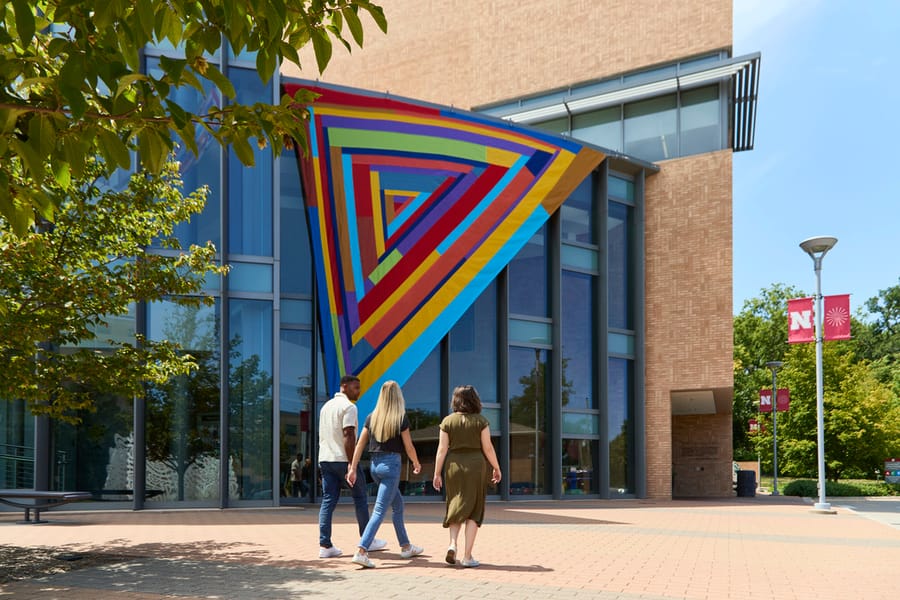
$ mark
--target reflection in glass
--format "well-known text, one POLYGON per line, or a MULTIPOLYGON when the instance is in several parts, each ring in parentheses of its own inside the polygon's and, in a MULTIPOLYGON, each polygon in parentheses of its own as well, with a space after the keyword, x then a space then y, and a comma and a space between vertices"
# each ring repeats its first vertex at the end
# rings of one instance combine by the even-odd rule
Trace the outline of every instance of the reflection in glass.
POLYGON ((633 329, 633 308, 631 300, 632 290, 632 256, 630 250, 633 225, 633 208, 617 202, 609 201, 608 208, 608 322, 610 327, 625 329, 633 329))
MULTIPOLYGON (((476 388, 483 404, 497 403, 497 297, 496 282, 492 282, 469 309, 463 314, 451 330, 449 335, 450 347, 450 389, 463 385, 471 385, 476 388)), ((448 397, 445 402, 450 402, 448 397)))
POLYGON ((509 297, 509 313, 541 317, 548 317, 548 310, 547 292, 548 286, 548 259, 546 249, 546 235, 547 227, 545 224, 528 242, 508 265, 509 297))
POLYGON ((273 445, 272 376, 272 304, 266 300, 231 300, 229 314, 230 341, 229 346, 229 466, 237 475, 236 498, 244 500, 268 500, 273 498, 272 449, 273 445))
MULTIPOLYGON (((196 127, 196 143, 200 154, 195 156, 192 151, 182 146, 177 151, 176 158, 181 164, 181 171, 184 193, 190 193, 203 186, 208 186, 210 189, 203 212, 176 226, 174 234, 184 247, 193 244, 204 244, 211 240, 217 248, 221 248, 220 228, 221 177, 221 147, 203 127, 196 127)), ((191 86, 171 89, 169 98, 189 111, 199 114, 207 114, 212 107, 222 107, 221 92, 206 80, 202 80, 204 88, 203 94, 191 86)), ((159 58, 147 58, 147 73, 154 77, 163 77, 163 71, 158 67, 159 58)))
POLYGON ((587 409, 597 408, 594 390, 594 349, 595 345, 594 334, 594 276, 563 270, 562 275, 562 304, 565 308, 561 319, 564 386, 565 390, 562 399, 562 408, 587 409))
POLYGON ((681 145, 680 155, 685 156, 718 150, 722 148, 720 121, 720 110, 718 86, 715 85, 682 92, 681 99, 680 123, 681 131, 680 141, 681 145))
MULTIPOLYGON (((229 150, 228 168, 229 186, 228 204, 229 210, 228 231, 229 254, 271 256, 273 235, 272 153, 269 148, 259 149, 251 138, 250 143, 254 158, 254 167, 244 166, 238 158, 233 149, 229 150)), ((272 103, 272 89, 263 83, 255 70, 231 68, 228 75, 234 85, 236 94, 235 102, 247 105, 258 103, 272 103)))
MULTIPOLYGON (((431 481, 434 470, 434 458, 436 454, 441 410, 440 385, 440 361, 441 353, 439 345, 428 356, 402 387, 408 417, 410 424, 410 433, 422 466, 420 474, 416 475, 412 472, 412 465, 404 452, 402 460, 400 488, 402 493, 409 496, 434 495, 438 494, 433 488, 431 481)), ((360 415, 361 422, 365 416, 360 415)))
POLYGON ((586 178, 566 200, 560 208, 562 242, 577 242, 585 244, 596 244, 595 225, 594 196, 593 183, 595 177, 591 176, 586 178))
POLYGON ((536 348, 509 347, 509 360, 510 463, 509 470, 510 493, 516 495, 530 495, 547 493, 546 482, 546 471, 548 463, 546 459, 546 423, 547 407, 545 367, 549 352, 536 348))
POLYGON ((33 487, 34 441, 34 427, 35 419, 27 408, 23 400, 8 400, 2 399, 0 403, 0 488, 6 489, 27 488, 33 487))
POLYGON ((562 438, 562 459, 563 487, 564 493, 568 495, 575 495, 597 493, 597 478, 594 477, 595 467, 598 463, 597 458, 599 454, 599 442, 595 440, 562 438))
MULTIPOLYGON (((281 490, 280 495, 284 497, 291 497, 290 466, 298 452, 304 454, 304 461, 313 457, 313 437, 310 432, 311 412, 314 408, 312 400, 312 331, 282 329, 280 333, 280 393, 279 400, 280 412, 279 457, 281 490)), ((312 468, 307 471, 309 478, 301 490, 308 492, 312 487, 312 468)), ((307 493, 301 493, 301 497, 306 497, 307 493)))
POLYGON ((280 204, 281 278, 280 285, 282 293, 312 295, 312 262, 307 220, 300 182, 299 170, 296 157, 293 152, 284 152, 279 160, 280 182, 280 204))
POLYGON ((650 161, 662 160, 677 156, 677 101, 675 93, 628 104, 624 108, 625 120, 624 125, 625 153, 650 161))
POLYGON ((608 364, 609 377, 608 388, 608 421, 610 488, 610 493, 614 495, 633 492, 633 447, 634 443, 633 426, 633 404, 632 400, 633 380, 633 361, 619 358, 610 358, 608 364))
POLYGON ((218 305, 195 307, 180 306, 171 302, 159 302, 148 305, 148 336, 154 340, 167 339, 178 343, 196 359, 197 369, 188 375, 176 377, 165 384, 148 386, 146 405, 146 486, 149 501, 205 501, 211 503, 219 499, 219 456, 220 380, 219 323, 218 305))
POLYGON ((572 118, 572 136, 577 139, 585 141, 611 150, 622 151, 622 129, 621 106, 616 106, 576 115, 572 118))

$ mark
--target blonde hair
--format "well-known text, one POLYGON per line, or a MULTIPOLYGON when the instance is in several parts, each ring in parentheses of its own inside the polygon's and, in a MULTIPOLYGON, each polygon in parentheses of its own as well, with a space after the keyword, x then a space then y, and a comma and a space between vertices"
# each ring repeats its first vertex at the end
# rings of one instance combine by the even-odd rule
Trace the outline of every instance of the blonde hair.
POLYGON ((405 401, 399 385, 396 381, 389 380, 382 385, 376 406, 371 417, 371 432, 377 441, 383 443, 398 435, 405 412, 405 401))

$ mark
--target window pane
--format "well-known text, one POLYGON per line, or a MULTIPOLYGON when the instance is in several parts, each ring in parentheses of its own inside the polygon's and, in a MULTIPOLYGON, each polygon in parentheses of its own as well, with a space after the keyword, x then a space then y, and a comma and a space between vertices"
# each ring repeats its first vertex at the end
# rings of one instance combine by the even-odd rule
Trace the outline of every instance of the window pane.
POLYGON ((278 481, 282 482, 280 496, 291 498, 307 498, 312 487, 314 469, 310 468, 302 472, 308 477, 295 486, 290 483, 290 467, 297 453, 303 453, 304 461, 313 457, 313 437, 310 433, 312 402, 312 331, 294 330, 280 330, 280 381, 279 394, 280 426, 279 463, 281 471, 278 481))
POLYGON ((626 153, 648 161, 655 161, 671 158, 677 155, 676 125, 676 96, 673 94, 625 105, 625 119, 624 132, 626 153))
POLYGON ((722 149, 720 121, 720 110, 718 85, 706 87, 682 92, 681 99, 682 103, 681 112, 681 142, 680 155, 684 156, 722 149))
POLYGON ((312 295, 312 261, 307 220, 297 160, 294 152, 285 152, 279 161, 280 169, 280 212, 281 218, 280 229, 281 251, 280 272, 281 277, 280 286, 282 293, 312 295))
POLYGON ((608 177, 608 193, 610 197, 613 197, 632 203, 634 202, 634 183, 635 182, 611 175, 608 177))
MULTIPOLYGON (((410 433, 422 466, 421 472, 417 475, 412 472, 412 465, 404 452, 402 457, 400 490, 405 495, 437 495, 431 484, 431 479, 434 472, 434 460, 437 450, 441 410, 440 383, 440 361, 441 353, 439 345, 430 354, 402 387, 407 413, 410 423, 410 433)), ((365 417, 360 415, 361 423, 365 417)))
MULTIPOLYGON (((201 127, 196 127, 196 143, 200 154, 196 156, 182 144, 175 156, 180 163, 184 194, 190 193, 203 186, 209 187, 206 205, 202 213, 191 218, 189 222, 178 224, 174 233, 184 247, 194 244, 204 244, 211 240, 217 247, 221 247, 220 231, 221 175, 221 148, 209 132, 201 127)), ((172 89, 169 98, 189 111, 200 114, 206 114, 212 107, 222 107, 221 93, 212 84, 203 80, 204 92, 202 93, 190 86, 172 89)), ((150 75, 159 78, 163 76, 163 72, 158 66, 158 58, 147 58, 147 70, 150 75)))
POLYGON ((596 414, 583 413, 563 412, 562 417, 563 422, 562 427, 563 434, 578 435, 599 435, 599 416, 596 414))
POLYGON ((9 400, 3 399, 0 403, 0 488, 6 489, 29 488, 33 487, 34 463, 34 427, 35 419, 26 406, 24 400, 9 400))
POLYGON ((477 389, 483 403, 497 403, 498 374, 497 369, 497 285, 493 281, 471 307, 464 313, 451 330, 449 335, 450 347, 450 390, 460 385, 472 385, 477 389))
POLYGON ((569 129, 569 124, 568 117, 562 117, 556 119, 532 124, 537 128, 559 134, 568 133, 569 129))
POLYGON ((561 224, 562 241, 577 242, 588 244, 596 243, 595 227, 594 176, 588 176, 565 201, 560 208, 561 224))
POLYGON ((281 309, 281 313, 280 322, 283 324, 308 325, 313 325, 312 302, 307 300, 282 300, 280 305, 281 309))
POLYGON ((593 271, 598 271, 599 257, 597 250, 572 246, 563 244, 561 248, 561 261, 563 266, 579 269, 593 271))
POLYGON ((564 485, 565 494, 570 495, 597 493, 597 480, 594 476, 595 470, 594 466, 599 463, 599 442, 592 440, 562 438, 562 469, 565 480, 564 485))
POLYGON ((547 289, 548 285, 547 270, 546 235, 546 224, 528 242, 510 263, 508 267, 509 277, 509 311, 514 314, 542 317, 548 317, 547 289))
POLYGON ((538 322, 512 318, 509 321, 509 338, 511 342, 519 342, 537 344, 551 344, 551 324, 548 322, 538 322))
POLYGON ((510 493, 516 495, 548 494, 546 473, 547 469, 546 424, 547 406, 545 369, 549 352, 539 349, 510 347, 509 352, 509 362, 510 462, 510 493))
MULTIPOLYGON (((271 148, 259 149, 251 139, 250 144, 254 154, 255 166, 244 166, 233 151, 229 149, 229 193, 228 197, 229 215, 229 254, 272 256, 272 159, 271 148)), ((263 84, 255 70, 233 68, 228 72, 236 92, 235 102, 247 105, 272 102, 272 92, 270 87, 263 84)))
POLYGON ((623 148, 621 106, 617 106, 572 116, 572 137, 609 149, 621 152, 623 148))
POLYGON ((170 302, 159 302, 148 305, 148 330, 150 339, 176 341, 197 360, 198 369, 187 375, 177 377, 163 385, 150 385, 147 392, 146 457, 146 488, 149 493, 162 492, 148 497, 148 502, 167 501, 204 501, 212 506, 219 499, 220 380, 219 323, 218 306, 183 307, 170 302))
POLYGON ((608 207, 608 322, 610 327, 625 329, 633 329, 632 284, 632 258, 630 250, 631 245, 633 209, 626 205, 615 202, 609 202, 608 207))
POLYGON ((228 288, 233 291, 237 291, 271 293, 273 290, 273 266, 268 264, 257 264, 233 262, 230 264, 231 268, 227 276, 228 288))
POLYGON ((608 333, 608 348, 610 353, 629 355, 629 356, 634 354, 634 337, 635 336, 615 333, 608 333))
POLYGON ((562 407, 567 408, 590 409, 596 408, 596 396, 594 392, 594 349, 595 345, 594 334, 594 276, 566 271, 562 272, 562 305, 566 308, 562 313, 562 358, 563 372, 562 407))
POLYGON ((610 486, 610 495, 617 495, 633 492, 633 425, 633 418, 632 383, 633 361, 610 357, 608 365, 609 376, 608 389, 608 422, 610 486))
POLYGON ((273 444, 273 382, 272 303, 264 300, 231 300, 229 319, 230 334, 229 355, 229 463, 234 468, 237 481, 236 498, 244 500, 269 500, 273 498, 272 452, 273 444))

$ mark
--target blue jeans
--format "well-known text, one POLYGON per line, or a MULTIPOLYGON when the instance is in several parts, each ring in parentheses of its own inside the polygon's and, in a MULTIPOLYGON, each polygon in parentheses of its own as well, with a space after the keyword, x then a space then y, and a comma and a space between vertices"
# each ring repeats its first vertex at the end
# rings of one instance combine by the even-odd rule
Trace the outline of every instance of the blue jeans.
POLYGON ((364 531, 361 535, 359 546, 367 550, 372 543, 384 519, 388 506, 392 508, 392 520, 399 544, 402 548, 410 543, 404 522, 404 503, 402 495, 399 491, 399 482, 401 470, 401 455, 397 453, 372 453, 370 470, 374 481, 378 484, 377 495, 372 514, 364 531))
MULTIPOLYGON (((332 547, 331 535, 332 531, 332 517, 339 500, 341 489, 343 485, 349 486, 345 479, 348 466, 348 462, 320 462, 319 467, 323 482, 323 495, 319 513, 320 546, 326 548, 332 547)), ((366 488, 366 480, 362 468, 358 466, 356 484, 350 488, 355 508, 356 517, 361 535, 365 529, 369 519, 366 488)))

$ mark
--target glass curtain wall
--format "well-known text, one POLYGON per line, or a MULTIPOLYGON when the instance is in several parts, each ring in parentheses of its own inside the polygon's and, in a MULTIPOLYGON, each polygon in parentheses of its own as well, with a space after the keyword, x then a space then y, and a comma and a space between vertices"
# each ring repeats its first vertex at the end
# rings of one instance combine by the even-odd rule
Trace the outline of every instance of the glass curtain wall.
MULTIPOLYGON (((148 337, 152 340, 166 339, 178 342, 185 351, 196 359, 197 369, 189 374, 174 378, 165 384, 148 386, 146 398, 146 480, 147 502, 189 501, 205 505, 218 505, 220 498, 220 432, 221 360, 219 343, 221 326, 218 301, 214 306, 186 307, 170 302, 159 302, 148 305, 148 337)), ((229 488, 237 491, 237 481, 234 471, 229 471, 229 488)))
MULTIPOLYGON (((404 452, 402 456, 400 489, 403 494, 409 496, 436 495, 431 483, 438 440, 438 428, 441 418, 441 362, 443 345, 439 344, 428 356, 402 387, 407 413, 410 423, 410 433, 422 466, 421 472, 417 475, 412 472, 412 465, 404 452)), ((360 415, 360 421, 364 419, 365 415, 360 415)), ((375 494, 375 488, 370 492, 375 494)))

